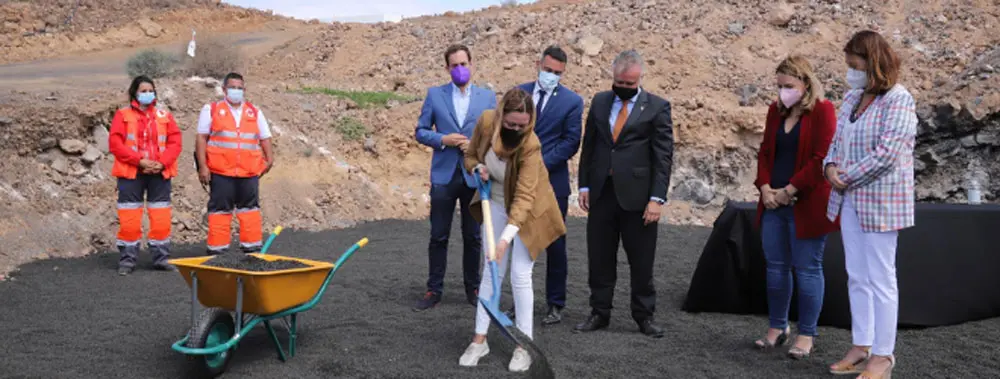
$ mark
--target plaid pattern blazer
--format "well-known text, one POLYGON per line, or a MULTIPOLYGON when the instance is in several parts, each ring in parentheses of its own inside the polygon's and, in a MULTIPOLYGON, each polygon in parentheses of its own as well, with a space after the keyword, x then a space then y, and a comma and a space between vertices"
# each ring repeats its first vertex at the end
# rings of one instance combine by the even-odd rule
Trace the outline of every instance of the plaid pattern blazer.
POLYGON ((851 195, 863 232, 883 232, 900 230, 914 225, 914 206, 915 200, 913 154, 918 121, 913 96, 902 86, 897 84, 887 93, 877 97, 856 122, 850 123, 850 115, 862 97, 862 90, 851 90, 846 94, 839 113, 836 132, 823 166, 836 165, 843 173, 840 178, 847 186, 845 190, 831 192, 827 208, 827 218, 833 220, 839 215, 845 195, 851 195))

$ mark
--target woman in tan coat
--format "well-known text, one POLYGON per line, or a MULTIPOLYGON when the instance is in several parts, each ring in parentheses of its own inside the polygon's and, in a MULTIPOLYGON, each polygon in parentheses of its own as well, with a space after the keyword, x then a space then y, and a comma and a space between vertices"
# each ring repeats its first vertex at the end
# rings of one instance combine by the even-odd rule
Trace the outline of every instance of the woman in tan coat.
MULTIPOLYGON (((492 220, 484 220, 492 223, 494 230, 503 230, 495 235, 499 275, 501 281, 510 261, 511 273, 511 285, 514 298, 516 327, 532 339, 533 305, 532 272, 534 261, 547 246, 566 233, 566 228, 542 158, 540 141, 534 133, 535 109, 531 94, 516 87, 505 94, 495 110, 484 111, 478 121, 472 138, 465 150, 464 168, 484 179, 492 181, 490 199, 492 220)), ((483 306, 478 304, 474 339, 459 360, 461 366, 475 366, 478 360, 489 353, 486 337, 490 320, 483 306)), ((528 353, 519 346, 514 352, 508 369, 517 372, 527 371, 531 363, 528 353)), ((489 272, 483 272, 479 295, 488 298, 492 295, 492 279, 489 272)), ((469 208, 478 222, 483 223, 478 192, 469 208)))

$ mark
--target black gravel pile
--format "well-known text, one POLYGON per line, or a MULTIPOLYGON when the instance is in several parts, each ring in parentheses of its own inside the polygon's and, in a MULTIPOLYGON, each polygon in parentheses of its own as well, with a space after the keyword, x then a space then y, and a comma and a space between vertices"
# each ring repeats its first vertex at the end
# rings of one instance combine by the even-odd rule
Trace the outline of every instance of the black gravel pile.
POLYGON ((213 257, 201 264, 208 266, 247 271, 256 272, 264 272, 285 270, 289 269, 306 268, 311 266, 298 261, 281 259, 271 261, 260 258, 256 256, 240 253, 225 253, 213 257))
MULTIPOLYGON (((491 327, 488 339, 491 352, 474 368, 460 367, 457 361, 474 336, 475 307, 467 304, 462 283, 460 221, 453 222, 442 302, 430 310, 415 313, 410 308, 426 291, 429 221, 390 221, 363 224, 355 228, 315 233, 284 231, 271 247, 297 257, 330 262, 362 237, 371 239, 335 275, 317 307, 300 315, 296 354, 285 363, 280 362, 264 327, 246 331, 225 378, 524 378, 506 370, 515 346, 491 327)), ((656 320, 665 328, 665 338, 651 339, 640 334, 630 316, 628 266, 624 252, 619 253, 618 278, 610 327, 593 333, 573 334, 572 327, 589 316, 585 220, 568 218, 569 283, 563 323, 544 327, 546 259, 544 255, 534 264, 535 317, 533 341, 545 356, 557 378, 832 378, 826 367, 839 359, 851 344, 851 331, 821 326, 813 356, 799 362, 786 358, 784 348, 761 353, 753 345, 769 325, 766 316, 682 312, 681 307, 710 228, 661 225, 653 277, 657 289, 656 320)), ((52 259, 25 264, 11 282, 0 283, 0 378, 192 378, 189 359, 169 348, 190 329, 190 290, 178 273, 150 270, 150 257, 143 252, 134 275, 119 277, 116 252, 79 259, 52 259)), ((999 318, 946 327, 900 330, 896 347, 898 363, 893 378, 1000 378, 1000 322, 999 318)), ((175 258, 201 256, 204 244, 174 247, 175 258)), ((502 310, 512 305, 508 281, 503 283, 502 310)), ((283 327, 275 327, 281 342, 288 341, 283 327)), ((905 264, 906 252, 900 252, 899 264, 905 264)))

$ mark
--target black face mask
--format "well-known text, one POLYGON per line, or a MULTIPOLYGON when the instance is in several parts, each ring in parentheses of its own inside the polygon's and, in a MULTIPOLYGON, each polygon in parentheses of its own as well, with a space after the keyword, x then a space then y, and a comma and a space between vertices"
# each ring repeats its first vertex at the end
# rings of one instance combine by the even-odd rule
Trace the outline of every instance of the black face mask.
POLYGON ((519 131, 507 128, 501 127, 500 133, 501 141, 506 148, 511 149, 516 148, 520 142, 523 136, 523 134, 519 131))
POLYGON ((617 86, 613 85, 612 89, 616 96, 617 96, 623 101, 632 99, 638 92, 638 88, 630 88, 617 86))

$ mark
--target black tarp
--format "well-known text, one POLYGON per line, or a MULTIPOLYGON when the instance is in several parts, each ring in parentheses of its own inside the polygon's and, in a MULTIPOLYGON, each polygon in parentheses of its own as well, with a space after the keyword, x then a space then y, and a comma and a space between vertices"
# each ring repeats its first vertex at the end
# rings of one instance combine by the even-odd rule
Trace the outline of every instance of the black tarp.
MULTIPOLYGON (((917 203, 916 208, 916 225, 900 232, 896 264, 900 297, 899 326, 903 328, 951 325, 1000 316, 1000 206, 991 204, 975 205, 917 203)), ((754 225, 757 204, 730 202, 718 217, 695 270, 682 310, 689 312, 710 312, 767 315, 765 267, 759 231, 754 225)), ((824 255, 825 295, 819 325, 850 328, 850 313, 842 241, 839 232, 829 234, 824 255)), ((797 320, 797 303, 793 294, 789 318, 797 320)))

